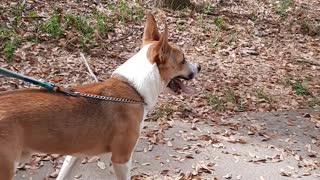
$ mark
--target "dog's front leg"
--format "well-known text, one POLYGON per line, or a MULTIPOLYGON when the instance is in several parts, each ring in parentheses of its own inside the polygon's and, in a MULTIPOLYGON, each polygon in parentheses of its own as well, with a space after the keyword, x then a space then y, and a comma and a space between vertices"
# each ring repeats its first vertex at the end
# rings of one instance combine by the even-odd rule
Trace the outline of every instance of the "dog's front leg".
POLYGON ((131 168, 131 158, 125 163, 113 163, 113 167, 117 178, 119 180, 130 180, 131 176, 131 172, 130 174, 131 168))
POLYGON ((63 163, 62 167, 56 180, 69 180, 74 179, 70 177, 70 176, 75 168, 80 164, 81 160, 82 159, 77 157, 71 156, 66 156, 66 157, 63 163))
POLYGON ((139 135, 139 127, 135 128, 137 129, 132 128, 132 131, 127 134, 122 134, 114 137, 114 140, 112 144, 112 156, 111 158, 113 165, 114 170, 117 177, 117 180, 130 180, 131 178, 131 164, 132 154, 135 148, 139 135))

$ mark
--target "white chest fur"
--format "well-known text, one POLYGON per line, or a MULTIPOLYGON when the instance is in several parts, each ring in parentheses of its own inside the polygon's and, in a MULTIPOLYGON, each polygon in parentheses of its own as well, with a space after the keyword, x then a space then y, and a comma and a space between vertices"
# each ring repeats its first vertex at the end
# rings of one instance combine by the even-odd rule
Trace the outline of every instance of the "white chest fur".
POLYGON ((120 75, 126 78, 134 87, 144 99, 145 103, 147 104, 145 107, 145 111, 149 111, 156 105, 159 95, 163 90, 165 86, 163 81, 160 75, 159 70, 156 63, 152 64, 150 62, 147 58, 147 52, 150 45, 146 45, 136 54, 116 69, 113 73, 113 75, 116 74, 120 75))

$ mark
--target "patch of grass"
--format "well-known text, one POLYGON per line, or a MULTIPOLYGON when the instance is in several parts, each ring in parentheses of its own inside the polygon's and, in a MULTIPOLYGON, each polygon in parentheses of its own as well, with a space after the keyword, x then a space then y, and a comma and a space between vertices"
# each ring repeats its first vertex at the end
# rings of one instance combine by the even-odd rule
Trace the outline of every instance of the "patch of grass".
POLYGON ((184 31, 186 27, 185 26, 183 23, 177 23, 177 30, 180 31, 184 31))
POLYGON ((227 44, 230 45, 236 43, 234 42, 238 42, 236 41, 240 38, 238 38, 238 33, 236 32, 232 33, 227 39, 227 44))
POLYGON ((31 11, 29 14, 30 17, 33 18, 38 17, 38 15, 37 11, 31 11))
POLYGON ((244 109, 243 105, 242 105, 239 97, 235 92, 235 91, 231 89, 227 89, 224 93, 225 102, 228 106, 226 107, 230 106, 231 108, 230 103, 231 103, 233 107, 232 108, 236 111, 240 112, 244 111, 244 109))
POLYGON ((308 106, 310 107, 314 107, 319 106, 320 108, 320 98, 314 98, 309 101, 308 102, 308 106))
POLYGON ((234 91, 230 89, 227 89, 224 94, 228 102, 231 102, 233 104, 237 104, 237 99, 236 95, 234 91))
POLYGON ((4 41, 10 39, 10 38, 12 35, 13 33, 14 35, 14 31, 4 26, 0 25, 0 41, 4 41))
POLYGON ((199 14, 201 15, 197 16, 197 20, 196 23, 199 28, 203 29, 205 25, 204 16, 203 14, 199 14))
POLYGON ((78 16, 71 14, 66 14, 64 18, 65 18, 67 25, 74 28, 79 31, 82 31, 83 26, 85 25, 87 26, 85 21, 79 16, 78 16))
POLYGON ((144 16, 144 10, 142 7, 138 6, 130 7, 128 3, 124 0, 119 0, 115 5, 110 3, 110 4, 107 5, 108 8, 116 13, 119 18, 119 22, 120 21, 124 23, 135 20, 142 20, 142 19, 144 16))
POLYGON ((214 95, 208 93, 206 96, 206 99, 208 103, 212 106, 212 108, 218 111, 225 111, 225 100, 214 95))
POLYGON ((165 105, 163 106, 162 106, 156 109, 153 115, 152 114, 152 119, 156 120, 170 115, 175 111, 166 105, 165 105))
POLYGON ((214 22, 215 26, 219 27, 220 28, 224 28, 225 26, 225 21, 223 16, 219 16, 219 17, 214 18, 214 22))
POLYGON ((273 3, 273 7, 276 13, 282 17, 286 17, 288 13, 288 11, 290 7, 292 4, 292 0, 277 0, 273 3))
POLYGON ((211 38, 210 45, 211 48, 214 48, 219 46, 219 43, 220 41, 218 37, 214 36, 215 37, 211 38))
POLYGON ((109 32, 113 30, 114 28, 112 24, 111 25, 107 23, 107 19, 106 15, 101 12, 98 12, 98 11, 94 13, 96 21, 95 29, 97 29, 97 31, 98 31, 100 35, 104 36, 109 32))
POLYGON ((17 37, 13 37, 12 40, 5 42, 4 45, 3 50, 2 50, 4 55, 7 60, 10 60, 11 59, 13 55, 16 50, 19 43, 19 39, 17 37))
POLYGON ((283 85, 287 87, 291 85, 292 84, 291 79, 292 78, 286 77, 282 79, 281 82, 283 85))
POLYGON ((94 30, 89 24, 87 21, 87 18, 83 18, 79 16, 76 16, 71 14, 67 14, 65 17, 67 24, 72 27, 79 31, 81 34, 81 43, 82 47, 86 47, 86 44, 93 38, 93 34, 94 30))
POLYGON ((310 94, 309 93, 307 89, 303 83, 303 81, 299 79, 297 80, 294 79, 289 77, 287 77, 282 80, 282 82, 283 84, 288 87, 289 85, 295 93, 297 95, 302 95, 300 96, 306 95, 310 94))
POLYGON ((215 12, 215 8, 211 5, 212 4, 207 2, 203 4, 203 13, 206 14, 210 15, 214 13, 215 12))
POLYGON ((292 84, 292 89, 294 90, 295 94, 303 96, 304 95, 308 95, 308 91, 307 89, 303 84, 301 80, 299 80, 293 83, 292 84))
POLYGON ((271 103, 272 101, 272 99, 270 95, 265 92, 264 91, 262 88, 260 88, 256 90, 256 95, 258 98, 258 102, 261 103, 265 102, 267 103, 271 103))
POLYGON ((3 42, 2 51, 2 52, 7 60, 10 60, 15 52, 20 41, 20 39, 13 29, 10 29, 4 26, 1 26, 0 24, 0 41, 3 42))
POLYGON ((212 107, 214 109, 222 112, 227 110, 225 109, 233 108, 237 108, 234 110, 239 111, 243 111, 244 108, 243 107, 239 102, 239 98, 233 90, 229 89, 228 89, 224 92, 223 96, 219 97, 209 93, 207 93, 205 97, 207 101, 212 107))
POLYGON ((23 4, 22 3, 18 3, 15 7, 12 8, 12 13, 14 17, 13 23, 12 23, 14 27, 19 27, 21 23, 22 18, 22 14, 23 14, 25 8, 23 4))
POLYGON ((46 33, 47 33, 56 38, 61 36, 64 32, 64 29, 61 24, 61 14, 56 11, 55 10, 55 14, 50 18, 48 20, 41 24, 41 29, 46 33))
POLYGON ((27 39, 26 40, 30 42, 36 43, 36 44, 41 42, 41 39, 37 36, 29 36, 25 38, 27 39))
POLYGON ((298 23, 301 27, 301 33, 303 34, 307 34, 312 36, 316 35, 320 35, 320 23, 317 23, 316 21, 305 19, 301 20, 298 20, 298 23))

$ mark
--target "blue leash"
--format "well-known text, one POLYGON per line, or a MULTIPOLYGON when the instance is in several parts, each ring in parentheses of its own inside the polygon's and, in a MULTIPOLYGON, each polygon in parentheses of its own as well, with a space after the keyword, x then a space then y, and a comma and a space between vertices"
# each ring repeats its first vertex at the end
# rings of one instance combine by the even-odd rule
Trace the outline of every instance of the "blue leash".
POLYGON ((31 78, 15 72, 9 70, 4 68, 0 67, 0 74, 4 74, 3 75, 19 79, 33 84, 36 85, 46 88, 46 89, 54 91, 57 87, 55 84, 49 82, 41 81, 31 78))
POLYGON ((146 105, 143 101, 139 101, 127 98, 113 97, 107 96, 103 96, 92 94, 88 94, 75 91, 71 89, 67 89, 59 87, 52 83, 44 81, 40 81, 23 75, 9 70, 4 68, 0 67, 0 74, 5 74, 3 75, 19 79, 45 88, 49 90, 62 93, 69 96, 80 97, 82 97, 94 99, 108 101, 122 103, 129 103, 146 105))

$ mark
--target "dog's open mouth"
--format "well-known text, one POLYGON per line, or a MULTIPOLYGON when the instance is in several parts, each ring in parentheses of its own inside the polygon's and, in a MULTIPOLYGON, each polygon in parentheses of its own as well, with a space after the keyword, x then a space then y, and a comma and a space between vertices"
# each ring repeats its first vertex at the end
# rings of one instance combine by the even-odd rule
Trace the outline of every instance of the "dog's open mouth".
POLYGON ((182 78, 178 77, 176 77, 172 79, 167 86, 167 88, 171 90, 170 92, 174 94, 181 94, 181 92, 183 92, 187 94, 194 94, 194 90, 192 88, 188 87, 187 86, 183 81, 182 83, 182 78))

